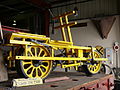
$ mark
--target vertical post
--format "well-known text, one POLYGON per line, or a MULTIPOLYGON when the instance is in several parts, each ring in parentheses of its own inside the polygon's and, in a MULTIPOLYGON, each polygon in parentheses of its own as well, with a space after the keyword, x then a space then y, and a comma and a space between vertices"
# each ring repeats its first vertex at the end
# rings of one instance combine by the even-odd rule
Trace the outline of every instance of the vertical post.
MULTIPOLYGON (((11 68, 12 66, 12 62, 13 61, 9 60, 9 66, 7 67, 11 68)), ((9 56, 11 59, 12 55, 12 51, 9 52, 9 56)))
POLYGON ((28 52, 28 45, 25 45, 25 56, 29 55, 27 54, 28 52))
POLYGON ((54 57, 54 49, 52 47, 52 57, 54 57))
MULTIPOLYGON (((70 30, 70 26, 67 26, 67 29, 69 42, 73 42, 72 39, 71 31, 70 30)), ((65 15, 65 18, 66 24, 69 24, 68 19, 68 15, 65 15)))
POLYGON ((77 53, 78 53, 78 57, 83 58, 83 50, 81 50, 79 49, 77 53))
MULTIPOLYGON (((64 27, 61 28, 62 36, 64 41, 68 41, 66 39, 65 31, 64 27)), ((60 25, 63 25, 62 17, 60 17, 60 25)))
POLYGON ((35 53, 35 57, 37 57, 37 47, 34 47, 35 53))
POLYGON ((44 14, 45 22, 44 21, 45 26, 44 24, 45 28, 44 26, 45 31, 42 32, 44 32, 44 36, 45 34, 48 38, 49 34, 49 26, 50 22, 49 24, 50 18, 50 14, 48 10, 45 10, 44 14))
POLYGON ((91 48, 91 52, 92 60, 94 60, 95 59, 94 54, 94 50, 92 46, 91 48))
MULTIPOLYGON (((77 71, 78 70, 78 66, 75 66, 75 70, 77 71)), ((77 60, 74 60, 74 64, 77 64, 77 60)))

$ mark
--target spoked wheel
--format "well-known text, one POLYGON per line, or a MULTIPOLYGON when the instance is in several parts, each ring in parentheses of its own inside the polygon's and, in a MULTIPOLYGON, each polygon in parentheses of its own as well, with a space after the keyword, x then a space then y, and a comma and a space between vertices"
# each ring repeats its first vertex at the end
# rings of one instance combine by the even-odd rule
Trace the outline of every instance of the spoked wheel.
MULTIPOLYGON (((100 61, 96 61, 92 62, 88 61, 87 63, 89 63, 87 65, 83 65, 83 67, 85 71, 86 74, 89 75, 95 74, 99 72, 101 68, 102 62, 100 61)), ((100 58, 100 55, 96 52, 94 52, 94 57, 96 58, 100 58)), ((88 56, 91 57, 91 55, 88 56)))
MULTIPOLYGON (((29 78, 34 77, 41 77, 43 79, 47 77, 50 72, 52 68, 52 61, 48 60, 16 60, 16 67, 19 74, 23 77, 31 77, 29 78)), ((50 56, 49 52, 43 47, 37 47, 31 46, 29 50, 28 56, 32 56, 43 57, 50 56)))

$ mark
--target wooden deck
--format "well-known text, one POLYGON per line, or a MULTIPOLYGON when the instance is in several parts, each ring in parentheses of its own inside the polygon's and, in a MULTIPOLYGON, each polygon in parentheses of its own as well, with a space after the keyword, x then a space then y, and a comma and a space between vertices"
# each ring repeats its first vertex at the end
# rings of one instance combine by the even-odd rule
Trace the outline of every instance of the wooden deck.
MULTIPOLYGON (((7 90, 5 89, 10 90, 79 90, 77 89, 81 90, 85 90, 83 89, 79 89, 82 87, 84 87, 89 84, 94 84, 100 81, 102 81, 106 79, 107 78, 112 77, 112 75, 98 74, 88 77, 83 73, 77 72, 60 72, 54 71, 56 72, 52 72, 48 77, 49 80, 49 78, 53 78, 53 79, 57 77, 62 77, 66 76, 70 78, 71 79, 66 80, 58 81, 51 82, 42 84, 43 85, 38 85, 25 87, 13 88, 15 87, 10 87, 11 85, 11 81, 13 77, 12 76, 11 74, 10 79, 8 82, 0 83, 0 90, 7 90)), ((15 78, 18 78, 17 75, 12 75, 15 76, 17 77, 15 78)))

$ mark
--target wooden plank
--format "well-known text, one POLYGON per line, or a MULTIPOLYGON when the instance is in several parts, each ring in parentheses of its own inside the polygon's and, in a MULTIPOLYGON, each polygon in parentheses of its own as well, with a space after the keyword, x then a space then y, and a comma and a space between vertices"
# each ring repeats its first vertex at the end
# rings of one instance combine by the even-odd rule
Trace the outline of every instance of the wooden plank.
MULTIPOLYGON (((49 81, 51 77, 52 78, 55 78, 62 77, 66 76, 70 78, 70 79, 63 80, 61 81, 47 82, 41 85, 30 86, 26 87, 12 88, 14 90, 39 90, 37 89, 44 90, 79 90, 81 85, 82 87, 83 85, 83 87, 89 84, 90 85, 91 85, 99 81, 101 82, 102 81, 109 79, 109 80, 112 84, 112 81, 115 81, 112 79, 111 81, 110 78, 113 78, 113 76, 111 75, 99 74, 101 73, 91 76, 92 77, 87 77, 84 73, 80 72, 66 72, 54 71, 56 72, 51 72, 51 73, 46 81, 49 81)), ((1 89, 6 90, 6 85, 7 85, 10 83, 8 82, 4 83, 5 84, 1 83, 0 85, 3 87, 0 87, 0 89, 1 90, 1 89)), ((7 89, 11 89, 9 86, 7 89)), ((15 75, 11 75, 14 77, 15 77, 15 75)), ((98 89, 101 90, 105 90, 103 89, 98 89)), ((111 90, 110 88, 109 90, 111 90)))
POLYGON ((45 83, 52 82, 59 81, 63 80, 61 81, 71 79, 69 77, 65 76, 61 77, 50 78, 45 80, 45 83))
POLYGON ((71 26, 71 28, 83 27, 87 27, 87 23, 78 23, 75 25, 71 26))
MULTIPOLYGON (((83 87, 87 88, 85 87, 96 85, 94 84, 99 84, 104 81, 109 79, 113 78, 113 75, 107 75, 109 76, 105 76, 101 78, 99 78, 95 80, 85 83, 81 85, 79 85, 69 89, 70 90, 75 90, 82 89, 82 87, 83 87)), ((110 82, 113 83, 115 82, 110 82)), ((89 89, 92 90, 94 89, 89 89)), ((108 87, 109 88, 109 84, 108 87)), ((112 79, 112 81, 113 81, 113 80, 112 79)), ((96 86, 94 86, 94 87, 95 87, 96 86)), ((83 90, 84 90, 84 89, 83 88, 83 90)), ((105 88, 105 90, 106 90, 106 89, 105 88)), ((109 90, 110 90, 111 89, 109 89, 109 90)))
POLYGON ((72 26, 77 24, 77 22, 73 22, 75 23, 63 24, 64 25, 54 27, 54 29, 58 29, 64 27, 64 28, 68 26, 72 26))

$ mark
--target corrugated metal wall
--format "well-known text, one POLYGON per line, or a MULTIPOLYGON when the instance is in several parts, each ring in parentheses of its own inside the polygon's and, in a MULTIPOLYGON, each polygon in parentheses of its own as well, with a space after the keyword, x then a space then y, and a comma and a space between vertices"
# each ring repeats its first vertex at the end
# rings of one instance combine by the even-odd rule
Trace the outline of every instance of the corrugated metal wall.
MULTIPOLYGON (((90 0, 87 2, 79 3, 66 6, 56 7, 57 8, 52 8, 52 10, 55 16, 56 16, 67 11, 72 11, 76 5, 79 11, 79 15, 76 17, 71 17, 71 19, 84 19, 89 18, 100 17, 107 16, 111 15, 118 14, 118 5, 120 5, 116 3, 118 3, 118 0, 90 0)), ((68 3, 64 3, 64 5, 66 4, 75 3, 73 2, 66 2, 68 3)), ((77 0, 77 2, 80 2, 80 0, 77 0)), ((58 4, 57 6, 59 6, 58 4)), ((53 7, 55 7, 54 5, 53 7)))

